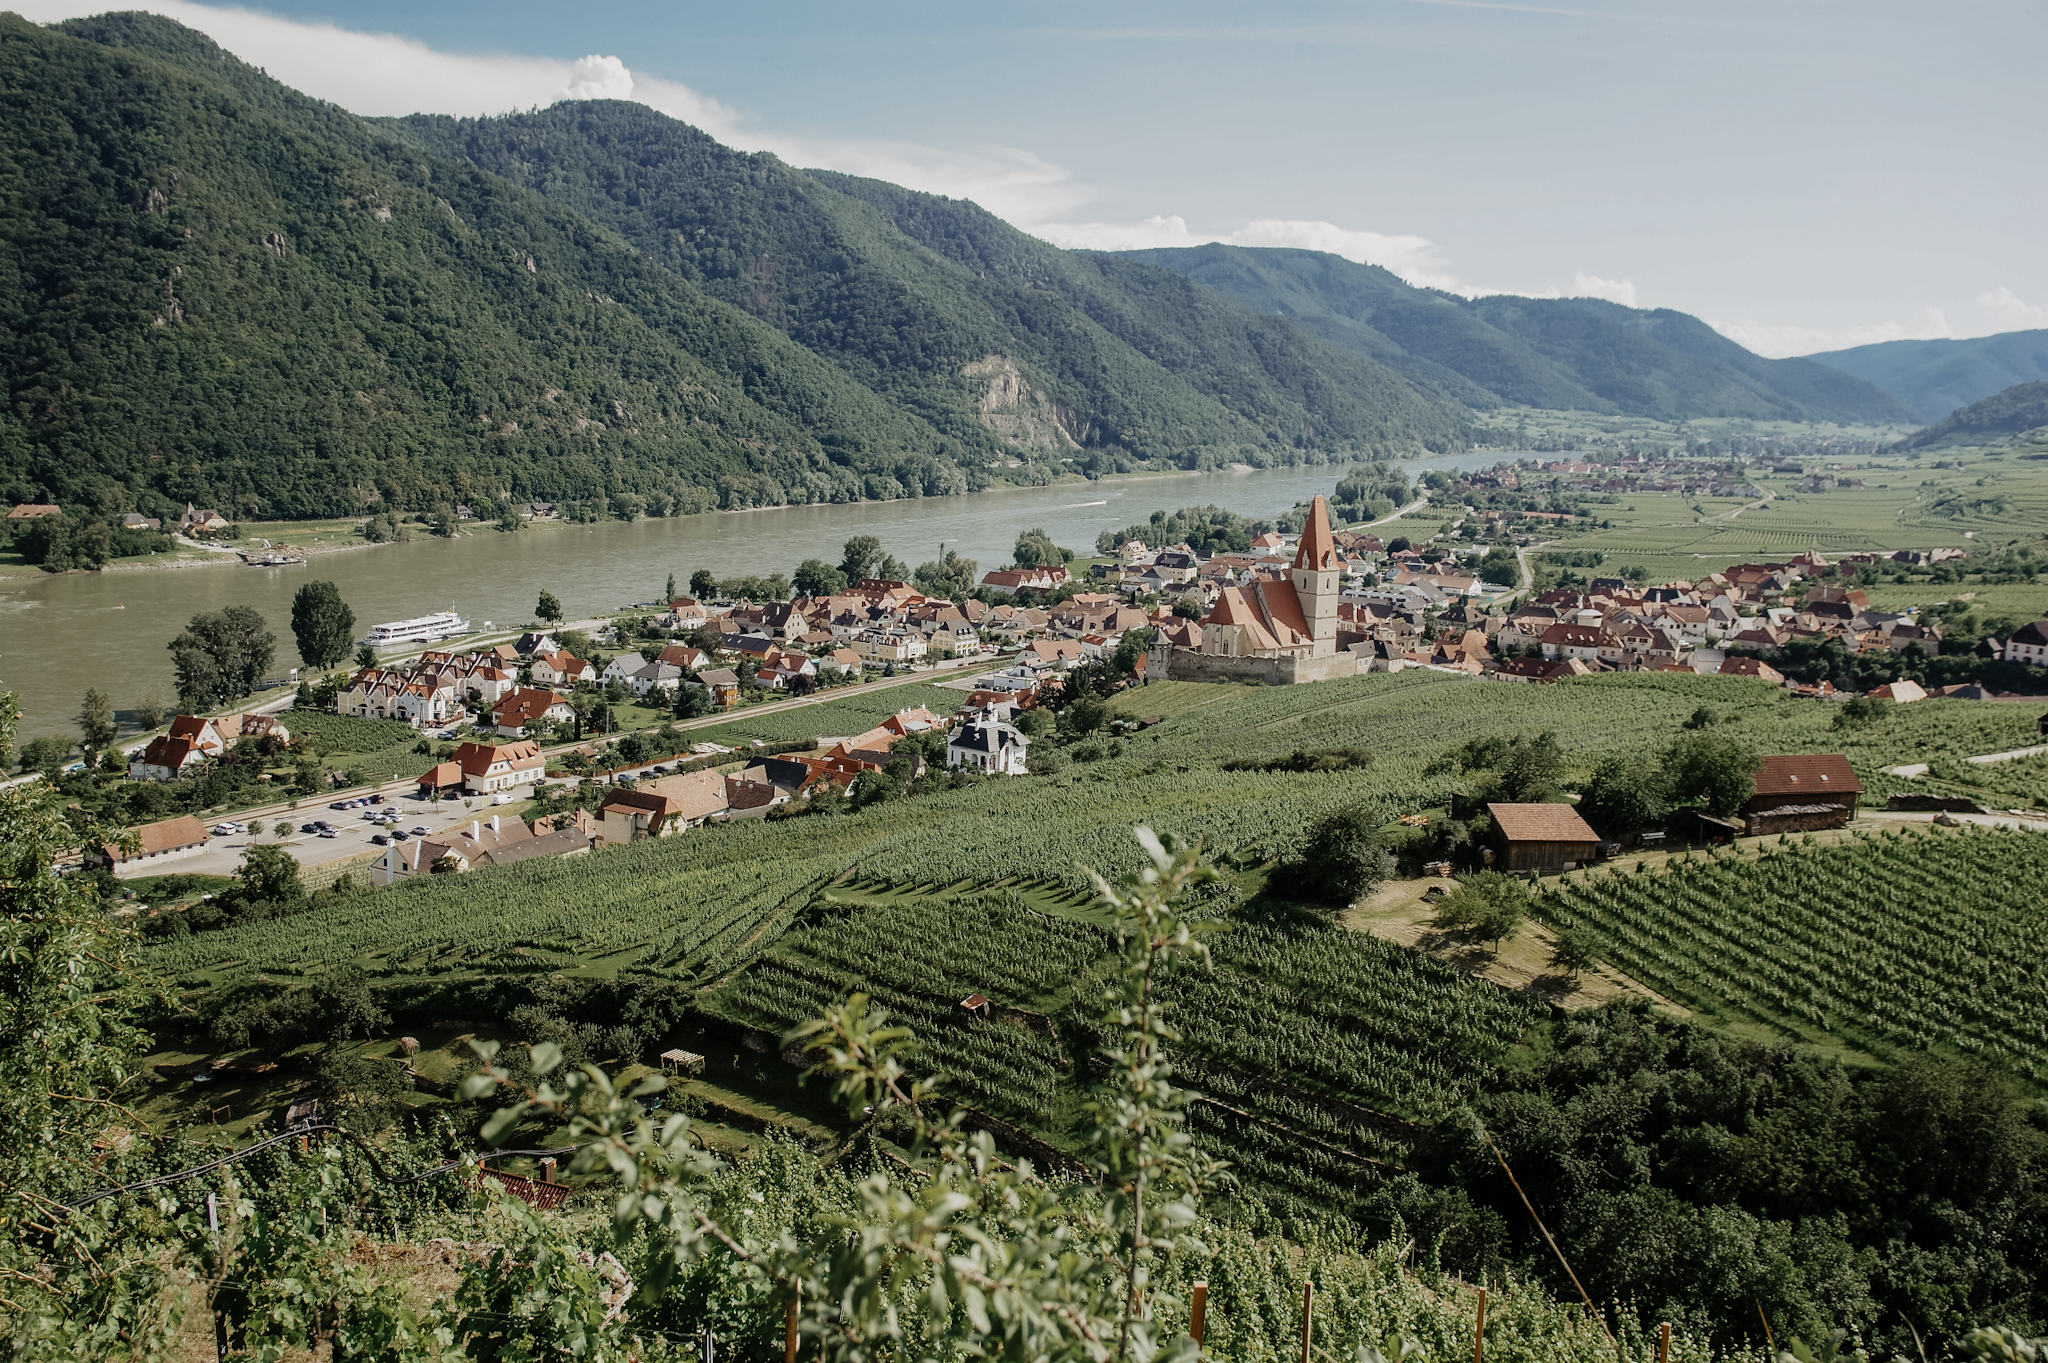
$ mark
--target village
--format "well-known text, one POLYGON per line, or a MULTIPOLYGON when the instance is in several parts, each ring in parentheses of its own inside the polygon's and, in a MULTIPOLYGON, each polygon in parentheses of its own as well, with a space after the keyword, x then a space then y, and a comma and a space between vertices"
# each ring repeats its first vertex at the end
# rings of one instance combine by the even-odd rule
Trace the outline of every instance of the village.
MULTIPOLYGON (((1239 552, 1125 541, 1079 578, 1065 564, 1008 566, 981 575, 978 593, 933 597, 900 580, 868 578, 830 594, 769 601, 672 598, 660 609, 612 619, 601 637, 535 628, 513 641, 462 652, 441 647, 303 687, 297 703, 413 727, 440 758, 406 794, 430 808, 446 801, 532 804, 533 817, 482 815, 439 829, 399 827, 396 791, 335 801, 365 821, 383 882, 669 837, 714 821, 765 816, 935 775, 958 782, 1036 774, 1031 744, 1052 734, 1071 682, 1115 691, 1163 680, 1288 684, 1418 668, 1502 683, 1543 684, 1605 672, 1670 671, 1741 678, 1817 701, 1835 696, 1833 685, 1792 683, 1763 658, 1794 640, 1832 640, 1855 652, 1940 652, 1940 625, 1876 608, 1817 552, 1656 585, 1605 577, 1531 594, 1528 583, 1490 583, 1455 549, 1333 529, 1326 501, 1317 496, 1294 534, 1267 530, 1239 552), (914 705, 862 733, 753 754, 618 731, 617 710, 629 702, 692 722, 942 669, 961 702, 950 714, 914 705)), ((1838 827, 1852 819, 1861 787, 1844 759, 1767 757, 1750 809, 1691 831, 1705 837, 1838 827)), ((1565 804, 1498 807, 1491 832, 1506 869, 1558 871, 1617 850, 1565 804)), ((173 781, 245 738, 288 743, 290 714, 180 718, 128 760, 131 779, 173 781)), ((115 857, 127 875, 203 850, 225 829, 189 816, 142 827, 140 853, 115 857)), ((1871 702, 1992 698, 1980 685, 1928 691, 1903 679, 1872 690, 1871 702)), ((2017 632, 2005 646, 2023 662, 2048 645, 2048 621, 2017 632)), ((301 830, 331 840, 341 831, 315 820, 301 830)), ((1835 566, 1873 561, 1874 555, 1844 555, 1835 566)))

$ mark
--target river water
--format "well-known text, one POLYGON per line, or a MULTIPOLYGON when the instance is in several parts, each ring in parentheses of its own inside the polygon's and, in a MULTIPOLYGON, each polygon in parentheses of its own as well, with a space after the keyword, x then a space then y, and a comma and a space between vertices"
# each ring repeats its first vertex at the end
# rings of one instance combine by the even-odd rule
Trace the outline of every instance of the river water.
MULTIPOLYGON (((333 580, 365 632, 372 624, 454 608, 481 629, 487 620, 504 629, 529 621, 540 589, 554 592, 572 619, 659 598, 669 572, 682 584, 700 567, 721 577, 791 571, 807 557, 838 563, 845 539, 873 534, 887 552, 913 566, 955 549, 987 570, 1007 562, 1019 532, 1037 526, 1078 555, 1092 555, 1097 534, 1143 521, 1155 510, 1214 504, 1253 518, 1270 518, 1319 493, 1329 493, 1349 469, 1342 464, 1308 468, 1157 476, 988 492, 955 498, 821 505, 589 525, 545 525, 506 535, 487 528, 450 540, 430 538, 314 556, 307 565, 253 569, 231 559, 223 564, 0 579, 0 688, 18 692, 23 708, 22 737, 75 733, 72 717, 86 688, 98 686, 123 710, 146 695, 176 699, 167 645, 193 614, 243 603, 263 612, 279 640, 274 676, 299 662, 288 624, 291 596, 308 579, 333 580)), ((1408 471, 1485 467, 1517 455, 1498 451, 1406 460, 1408 471)))

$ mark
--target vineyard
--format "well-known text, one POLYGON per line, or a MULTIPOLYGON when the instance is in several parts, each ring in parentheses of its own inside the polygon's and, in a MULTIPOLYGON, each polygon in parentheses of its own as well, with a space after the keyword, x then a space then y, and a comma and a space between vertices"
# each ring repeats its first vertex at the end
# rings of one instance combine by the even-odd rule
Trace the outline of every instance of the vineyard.
MULTIPOLYGON (((1265 1198, 1317 1209, 1357 1209, 1381 1174, 1399 1165, 1421 1128, 1463 1103, 1539 1014, 1530 1004, 1384 942, 1319 925, 1239 925, 1215 937, 1213 969, 1178 969, 1161 986, 1184 1040, 1178 1057, 1187 1083, 1202 1094, 1189 1117, 1196 1134, 1265 1198)), ((708 1012, 778 1033, 858 989, 916 1030, 929 1071, 941 1074, 948 1094, 1060 1145, 1077 1144, 1104 972, 1114 967, 1113 942, 1085 913, 1086 897, 1039 884, 904 894, 863 880, 842 888, 738 977, 704 999, 708 1012), (974 993, 992 1001, 989 1017, 969 1017, 958 1005, 974 993)))
POLYGON ((2038 1082, 2048 1078, 2048 966, 2048 836, 2008 830, 1867 834, 1839 847, 1767 846, 1760 859, 1726 857, 1674 862, 1668 873, 1582 876, 1540 896, 1538 914, 1552 926, 1584 925, 1599 935, 1603 957, 1635 977, 1711 1016, 1764 1023, 1789 1038, 1854 1046, 1882 1057, 1926 1049, 1983 1057, 2038 1082))

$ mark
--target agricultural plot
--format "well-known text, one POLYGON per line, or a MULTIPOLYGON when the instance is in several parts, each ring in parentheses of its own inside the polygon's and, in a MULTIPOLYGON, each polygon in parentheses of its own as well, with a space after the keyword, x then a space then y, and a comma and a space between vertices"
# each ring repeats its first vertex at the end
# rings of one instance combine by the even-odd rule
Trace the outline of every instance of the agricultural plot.
POLYGON ((2048 877, 2048 835, 1973 829, 1958 834, 1934 830, 1868 835, 1837 847, 1771 846, 1760 860, 1728 858, 1675 862, 1666 874, 1582 876, 1539 897, 1537 913, 1553 927, 1583 925, 1599 935, 1606 960, 1708 1016, 1762 1024, 1782 1035, 1823 1045, 1848 1045, 1883 1058, 1920 1049, 1979 1056, 2039 1083, 2048 1078, 2048 908, 2039 889, 2048 877))
MULTIPOLYGON (((1213 968, 1179 968, 1162 982, 1162 995, 1183 1038, 1176 1057, 1188 1086, 1199 1093, 1189 1120, 1207 1148, 1268 1195, 1323 1209, 1354 1207, 1383 1173, 1400 1164, 1421 1128, 1463 1102, 1539 1013, 1525 1001, 1376 939, 1313 924, 1270 926, 1241 923, 1215 935, 1213 968)), ((947 1093, 1060 1146, 1076 1147, 1084 1131, 1083 1094, 1106 973, 1115 968, 1114 941, 1085 912, 1086 897, 1039 886, 952 889, 921 895, 860 883, 825 905, 704 1002, 709 1010, 744 1025, 780 1032, 855 991, 865 992, 918 1033, 924 1067, 943 1076, 947 1093), (993 1002, 988 1018, 969 1018, 958 1004, 975 993, 993 1002)))

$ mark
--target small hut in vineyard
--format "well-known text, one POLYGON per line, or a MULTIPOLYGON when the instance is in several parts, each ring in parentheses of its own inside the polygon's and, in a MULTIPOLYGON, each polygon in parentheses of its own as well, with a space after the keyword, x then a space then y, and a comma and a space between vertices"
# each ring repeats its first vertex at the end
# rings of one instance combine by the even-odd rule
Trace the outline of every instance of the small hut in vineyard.
POLYGON ((1497 854, 1496 868, 1505 871, 1556 874, 1590 863, 1597 858, 1600 838, 1571 805, 1490 803, 1487 807, 1493 819, 1492 842, 1497 854))
POLYGON ((1745 807, 1746 831, 1750 837, 1844 827, 1854 819, 1857 800, 1865 791, 1846 758, 1839 754, 1775 755, 1764 757, 1755 778, 1756 792, 1745 807))

